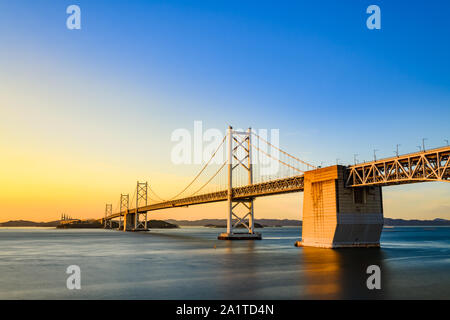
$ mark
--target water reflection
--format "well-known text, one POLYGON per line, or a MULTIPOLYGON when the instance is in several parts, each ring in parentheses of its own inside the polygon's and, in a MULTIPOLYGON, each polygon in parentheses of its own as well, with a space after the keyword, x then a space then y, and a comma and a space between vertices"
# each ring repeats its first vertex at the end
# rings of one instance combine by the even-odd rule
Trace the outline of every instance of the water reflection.
POLYGON ((385 299, 389 298, 385 285, 388 281, 389 276, 387 267, 385 266, 383 250, 378 248, 367 249, 363 248, 333 250, 307 247, 303 247, 300 257, 302 268, 300 274, 300 282, 305 284, 306 295, 313 299, 385 299), (371 276, 365 272, 369 265, 378 265, 381 270, 381 290, 369 290, 366 285, 367 278, 371 276))
POLYGON ((220 257, 224 260, 219 266, 218 273, 219 286, 221 289, 221 296, 227 299, 233 299, 237 297, 244 297, 248 296, 260 286, 259 281, 259 267, 260 263, 254 241, 225 241, 223 244, 225 254, 220 257))

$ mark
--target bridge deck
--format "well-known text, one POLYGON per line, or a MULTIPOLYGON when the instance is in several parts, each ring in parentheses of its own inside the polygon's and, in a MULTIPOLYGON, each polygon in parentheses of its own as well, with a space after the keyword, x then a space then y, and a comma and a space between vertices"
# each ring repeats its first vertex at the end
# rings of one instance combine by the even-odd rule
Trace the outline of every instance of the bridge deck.
MULTIPOLYGON (((286 193, 303 191, 303 175, 300 175, 292 177, 268 181, 251 185, 233 188, 233 199, 242 199, 259 197, 286 193)), ((178 207, 182 207, 207 203, 218 202, 227 200, 227 190, 221 190, 221 191, 173 200, 161 202, 137 208, 138 212, 145 212, 178 207)), ((109 219, 113 219, 125 214, 127 212, 121 212, 110 215, 109 219)), ((131 209, 127 211, 134 214, 137 209, 131 209)))
POLYGON ((375 185, 393 185, 409 183, 432 181, 439 181, 450 182, 450 166, 449 162, 450 154, 450 146, 402 155, 397 157, 392 157, 366 163, 350 166, 347 181, 347 186, 352 187, 375 185))

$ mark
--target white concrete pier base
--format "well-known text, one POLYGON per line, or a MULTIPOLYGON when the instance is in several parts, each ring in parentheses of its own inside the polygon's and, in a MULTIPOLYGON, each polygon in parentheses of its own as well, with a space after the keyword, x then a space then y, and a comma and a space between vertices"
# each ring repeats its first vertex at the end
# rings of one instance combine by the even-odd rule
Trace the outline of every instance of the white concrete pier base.
POLYGON ((306 172, 304 176, 304 191, 302 237, 302 241, 297 242, 295 246, 307 246, 327 248, 366 247, 379 247, 381 233, 383 226, 383 210, 381 186, 369 187, 346 188, 344 182, 345 166, 334 166, 306 172))

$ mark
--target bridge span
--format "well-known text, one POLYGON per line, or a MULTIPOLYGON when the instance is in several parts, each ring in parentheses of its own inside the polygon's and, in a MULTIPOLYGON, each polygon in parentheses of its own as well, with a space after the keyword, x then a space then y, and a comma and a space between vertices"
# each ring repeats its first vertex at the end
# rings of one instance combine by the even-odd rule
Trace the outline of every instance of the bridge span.
MULTIPOLYGON (((232 189, 233 197, 234 200, 244 200, 258 197, 303 191, 303 175, 291 177, 245 186, 237 187, 232 189)), ((165 201, 137 208, 138 212, 141 213, 164 209, 189 206, 223 201, 227 201, 228 197, 228 189, 219 191, 175 200, 165 201)), ((122 216, 128 213, 136 213, 136 208, 109 215, 110 220, 122 216)))
POLYGON ((245 131, 235 131, 230 126, 218 150, 227 142, 227 159, 204 185, 188 196, 181 196, 191 187, 217 154, 217 150, 203 167, 191 183, 173 198, 166 200, 160 197, 145 183, 138 182, 134 196, 136 200, 135 207, 130 209, 129 194, 121 195, 117 211, 113 212, 111 203, 106 206, 105 217, 98 220, 107 227, 111 227, 113 219, 119 219, 119 229, 127 231, 147 231, 147 213, 152 211, 224 201, 228 201, 227 212, 227 232, 219 235, 219 239, 261 239, 261 235, 254 231, 254 199, 259 197, 296 192, 304 192, 302 239, 296 246, 314 246, 330 248, 347 247, 365 247, 378 246, 383 223, 382 186, 434 181, 450 182, 450 150, 449 146, 348 166, 337 165, 323 168, 318 168, 289 154, 273 145, 249 129, 245 131), (255 181, 253 158, 260 154, 288 169, 277 176, 255 181), (226 172, 227 185, 216 191, 199 193, 221 172, 226 172), (234 186, 235 172, 239 166, 245 174, 246 185, 234 186), (268 145, 279 157, 273 156, 262 148, 260 143, 268 145), (246 234, 233 231, 241 223, 247 230, 246 234), (238 214, 237 206, 243 208, 245 212, 238 214), (257 139, 258 144, 252 142, 252 137, 257 139), (157 199, 151 199, 149 191, 157 199), (152 203, 147 203, 150 198, 152 203))

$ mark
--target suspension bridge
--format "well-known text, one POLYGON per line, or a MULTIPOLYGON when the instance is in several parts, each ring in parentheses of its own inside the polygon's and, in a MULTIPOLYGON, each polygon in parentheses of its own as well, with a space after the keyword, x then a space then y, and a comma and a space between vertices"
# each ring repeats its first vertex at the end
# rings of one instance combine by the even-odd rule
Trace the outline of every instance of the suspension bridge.
POLYGON ((367 247, 378 246, 383 224, 382 187, 402 184, 433 181, 450 182, 450 146, 417 152, 350 166, 335 165, 323 168, 317 167, 282 150, 250 129, 243 131, 229 127, 220 144, 189 183, 173 196, 169 198, 163 198, 146 182, 138 182, 130 200, 130 194, 121 194, 115 210, 111 204, 107 204, 104 217, 98 220, 107 228, 112 228, 114 220, 118 220, 118 229, 125 231, 147 231, 148 213, 154 211, 223 201, 227 201, 226 217, 228 230, 217 237, 222 240, 261 239, 261 234, 254 231, 254 200, 259 197, 296 192, 304 192, 303 211, 302 242, 296 242, 296 246, 312 246, 329 248, 348 247, 367 247), (247 232, 235 232, 238 226, 244 226, 247 232), (221 156, 225 148, 226 157, 221 156))

